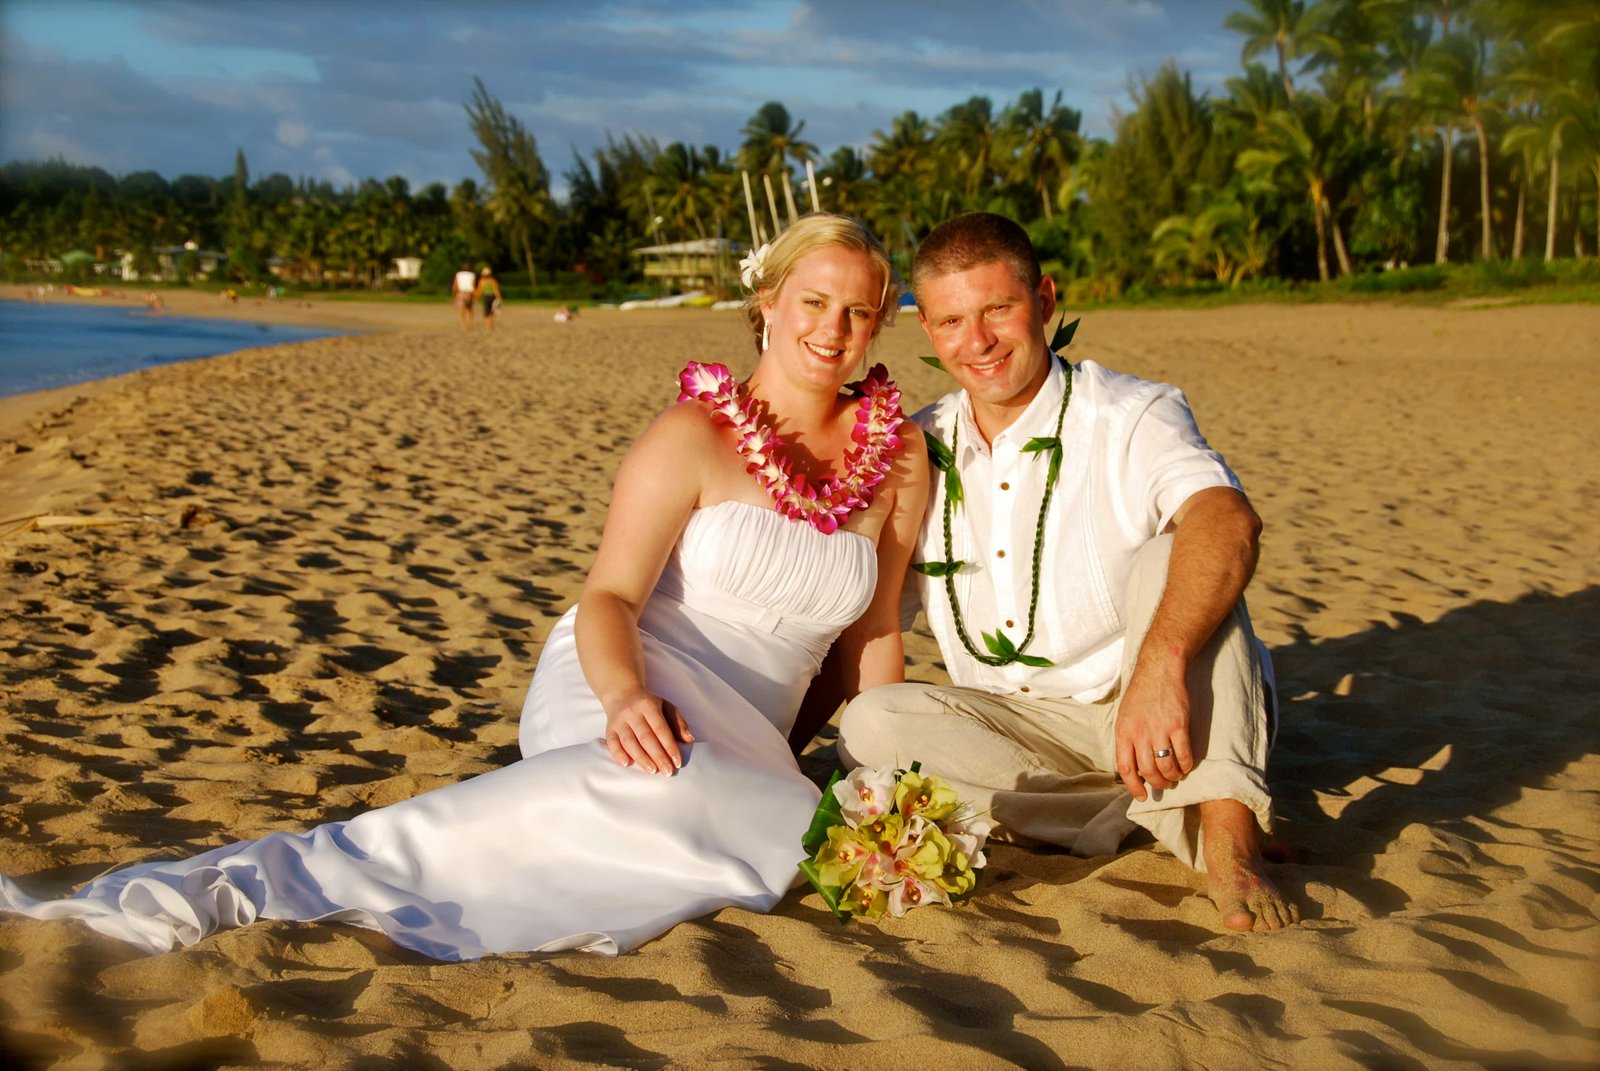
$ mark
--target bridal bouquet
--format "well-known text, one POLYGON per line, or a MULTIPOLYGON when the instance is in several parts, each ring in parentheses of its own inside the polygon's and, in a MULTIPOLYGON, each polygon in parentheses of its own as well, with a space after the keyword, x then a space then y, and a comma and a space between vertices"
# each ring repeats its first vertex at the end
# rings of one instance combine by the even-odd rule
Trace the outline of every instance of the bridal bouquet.
POLYGON ((858 768, 847 775, 833 774, 801 844, 810 857, 798 867, 841 920, 857 914, 876 919, 886 912, 900 918, 911 908, 930 903, 948 904, 973 890, 977 871, 986 864, 982 849, 990 829, 969 804, 959 802, 952 787, 940 777, 923 775, 917 762, 907 770, 858 768))

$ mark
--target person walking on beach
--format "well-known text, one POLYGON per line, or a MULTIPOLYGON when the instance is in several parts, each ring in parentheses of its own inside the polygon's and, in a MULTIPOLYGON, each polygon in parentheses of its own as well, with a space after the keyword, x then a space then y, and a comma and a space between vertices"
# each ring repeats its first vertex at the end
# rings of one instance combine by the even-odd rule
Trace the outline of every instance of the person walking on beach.
POLYGON ((495 330, 495 317, 501 303, 501 289, 489 264, 481 269, 474 297, 480 304, 486 330, 491 333, 495 330))
POLYGON ((626 951, 686 920, 730 906, 769 911, 792 887, 820 790, 797 767, 787 738, 808 685, 828 654, 864 687, 903 679, 899 592, 924 511, 929 477, 921 433, 901 418, 899 393, 880 364, 856 384, 870 345, 898 305, 894 274, 883 246, 852 218, 815 213, 788 226, 749 270, 745 319, 758 343, 753 372, 739 383, 724 365, 690 363, 678 377, 679 398, 646 429, 620 463, 599 548, 578 600, 547 636, 521 713, 519 762, 352 818, 105 873, 67 900, 40 900, 0 875, 0 908, 38 918, 71 918, 153 953, 262 918, 341 921, 381 929, 402 946, 445 961, 511 951, 626 951))
POLYGON ((865 692, 844 709, 838 749, 845 764, 875 766, 919 760, 992 815, 998 837, 1067 847, 1080 855, 1110 854, 1135 827, 1144 827, 1186 864, 1203 870, 1225 927, 1272 930, 1298 921, 1298 910, 1266 876, 1261 841, 1273 822, 1264 770, 1274 716, 1270 662, 1251 630, 1242 595, 1257 563, 1260 521, 1226 463, 1203 439, 1178 389, 1113 372, 1090 360, 1069 366, 1045 342, 1057 295, 1022 227, 1000 216, 974 212, 935 228, 916 253, 912 283, 921 321, 939 360, 960 388, 916 415, 938 467, 917 553, 915 587, 954 684, 946 688, 904 682, 865 692))
POLYGON ((477 279, 468 262, 464 262, 452 278, 452 293, 458 316, 458 322, 461 330, 468 331, 472 328, 473 315, 472 308, 477 285, 477 279))

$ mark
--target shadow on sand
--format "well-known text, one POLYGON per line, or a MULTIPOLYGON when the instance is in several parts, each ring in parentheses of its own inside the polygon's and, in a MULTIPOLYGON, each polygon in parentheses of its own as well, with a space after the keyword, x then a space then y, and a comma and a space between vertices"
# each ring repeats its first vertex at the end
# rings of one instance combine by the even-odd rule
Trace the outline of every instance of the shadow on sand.
MULTIPOLYGON (((1486 816, 1600 747, 1600 689, 1595 685, 1594 666, 1600 663, 1600 586, 1563 597, 1534 593, 1508 603, 1482 602, 1451 611, 1431 624, 1400 614, 1396 626, 1380 625, 1350 637, 1314 642, 1306 638, 1273 651, 1283 703, 1282 727, 1268 775, 1279 812, 1290 826, 1289 835, 1318 859, 1379 852, 1411 823, 1452 827, 1469 817, 1486 816), (1334 816, 1317 801, 1317 794, 1352 797, 1334 816)), ((1540 830, 1560 842, 1561 830, 1540 830)))

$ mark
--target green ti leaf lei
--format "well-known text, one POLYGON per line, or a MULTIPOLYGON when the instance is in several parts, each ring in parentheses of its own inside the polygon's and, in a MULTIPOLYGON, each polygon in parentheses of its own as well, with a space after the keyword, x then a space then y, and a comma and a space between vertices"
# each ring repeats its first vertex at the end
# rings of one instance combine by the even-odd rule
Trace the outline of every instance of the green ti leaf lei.
MULTIPOLYGON (((1063 396, 1052 436, 1031 438, 1022 448, 1023 452, 1049 455, 1049 469, 1036 527, 1032 567, 1030 604, 1025 638, 1017 645, 998 628, 994 633, 979 633, 989 654, 978 651, 968 633, 955 592, 954 577, 966 563, 953 558, 952 524, 954 512, 964 498, 955 460, 958 447, 959 421, 952 427, 951 444, 947 447, 930 433, 925 436, 931 464, 944 474, 945 498, 943 512, 944 561, 913 563, 912 568, 925 576, 943 578, 957 633, 966 651, 981 664, 998 667, 1016 663, 1041 669, 1054 665, 1049 659, 1024 653, 1035 636, 1046 519, 1053 492, 1060 474, 1063 452, 1060 436, 1072 389, 1071 366, 1066 367, 1063 396)), ((1056 353, 1070 343, 1079 321, 1065 324, 1064 315, 1050 344, 1056 353)))

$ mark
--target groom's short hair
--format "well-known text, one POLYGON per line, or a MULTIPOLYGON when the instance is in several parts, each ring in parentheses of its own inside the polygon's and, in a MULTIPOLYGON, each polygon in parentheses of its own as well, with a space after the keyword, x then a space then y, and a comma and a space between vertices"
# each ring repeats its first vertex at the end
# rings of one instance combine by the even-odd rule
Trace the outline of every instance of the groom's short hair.
POLYGON ((1042 273, 1038 257, 1026 232, 1015 221, 993 213, 975 212, 957 216, 937 226, 919 246, 913 263, 912 286, 914 293, 919 296, 925 283, 952 273, 962 272, 999 259, 1006 262, 1019 280, 1032 289, 1040 284, 1042 273))

